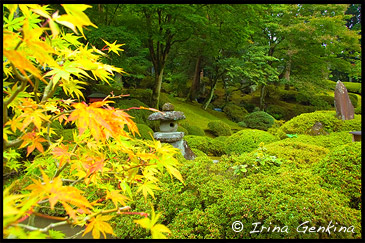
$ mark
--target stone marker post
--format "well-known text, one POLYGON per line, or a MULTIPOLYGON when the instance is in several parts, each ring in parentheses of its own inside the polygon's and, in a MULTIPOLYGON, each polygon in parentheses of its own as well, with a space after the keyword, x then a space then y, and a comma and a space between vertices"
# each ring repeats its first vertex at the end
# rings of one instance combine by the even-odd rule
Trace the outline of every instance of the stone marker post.
POLYGON ((354 108, 349 97, 347 89, 341 81, 337 81, 335 91, 334 100, 334 104, 336 108, 336 114, 339 120, 340 119, 345 120, 349 120, 354 119, 354 108))

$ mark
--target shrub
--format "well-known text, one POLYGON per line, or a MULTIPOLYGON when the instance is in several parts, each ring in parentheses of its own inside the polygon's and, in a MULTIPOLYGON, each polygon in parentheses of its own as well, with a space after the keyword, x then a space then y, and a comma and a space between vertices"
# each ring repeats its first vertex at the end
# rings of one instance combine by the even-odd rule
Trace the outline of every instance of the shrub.
POLYGON ((230 136, 232 133, 230 126, 223 122, 219 120, 215 120, 208 123, 208 127, 212 132, 215 136, 230 136))
POLYGON ((183 127, 179 125, 177 129, 178 132, 184 132, 184 135, 186 135, 184 136, 189 135, 188 131, 183 127))
POLYGON ((359 107, 356 107, 354 111, 356 115, 357 114, 361 114, 361 106, 357 106, 359 107))
POLYGON ((314 136, 303 134, 298 135, 297 137, 284 139, 288 141, 302 142, 308 144, 310 144, 320 146, 327 148, 331 150, 340 146, 351 142, 352 140, 352 135, 348 132, 346 131, 342 131, 344 132, 334 132, 327 135, 314 136))
POLYGON ((189 135, 205 136, 205 133, 203 129, 197 126, 191 125, 189 123, 185 122, 181 122, 180 125, 187 130, 189 135))
POLYGON ((243 121, 247 124, 247 127, 255 129, 265 130, 266 131, 273 125, 275 120, 272 116, 267 113, 263 111, 259 111, 251 113, 245 117, 243 121))
POLYGON ((248 129, 246 130, 242 130, 228 137, 225 148, 225 152, 228 154, 249 152, 257 148, 262 141, 266 144, 273 142, 278 140, 278 138, 271 134, 267 132, 255 129, 248 129))
POLYGON ((243 121, 236 123, 241 127, 242 127, 246 128, 247 126, 247 124, 243 121))
POLYGON ((137 133, 136 136, 138 138, 143 139, 152 140, 153 134, 154 133, 152 129, 146 125, 144 124, 136 124, 139 132, 140 133, 140 137, 137 133))
POLYGON ((312 164, 317 162, 325 156, 329 151, 328 149, 323 147, 304 143, 296 141, 292 141, 291 139, 287 139, 279 141, 266 145, 265 144, 266 152, 270 155, 275 156, 279 158, 294 162, 297 167, 306 167, 312 164))
POLYGON ((235 122, 239 122, 243 120, 243 119, 248 113, 246 109, 237 105, 233 104, 228 104, 224 106, 223 111, 231 120, 235 122))
POLYGON ((195 148, 200 150, 205 153, 209 153, 209 144, 212 139, 212 138, 204 136, 188 135, 189 136, 184 136, 184 140, 187 141, 188 145, 192 148, 195 148))
POLYGON ((189 161, 179 168, 186 182, 185 186, 178 182, 171 185, 169 177, 162 179, 162 190, 156 191, 156 198, 160 208, 164 213, 163 217, 172 233, 171 238, 197 239, 220 238, 232 239, 241 238, 265 238, 289 238, 361 238, 360 228, 361 224, 361 211, 347 207, 349 199, 333 190, 319 187, 321 177, 312 173, 311 169, 298 169, 284 166, 279 168, 275 174, 264 174, 260 173, 242 178, 235 177, 231 168, 232 164, 223 160, 214 165, 208 158, 197 158, 196 161, 189 161), (309 233, 297 232, 297 227, 308 220, 305 226, 326 227, 332 220, 332 225, 349 227, 353 225, 355 233, 334 232, 332 227, 331 234, 319 232, 309 233), (286 226, 288 232, 276 232, 264 230, 260 233, 250 233, 257 222, 266 227, 278 226, 282 228, 286 226), (244 230, 240 232, 233 232, 231 225, 236 221, 242 222, 244 230))
POLYGON ((361 96, 361 83, 347 82, 343 82, 343 83, 347 89, 348 91, 348 92, 360 94, 361 96))
POLYGON ((133 99, 135 99, 142 100, 145 104, 150 105, 150 103, 152 95, 152 90, 150 89, 138 89, 132 88, 134 89, 126 89, 122 91, 123 94, 127 94, 131 95, 129 97, 133 99))
POLYGON ((329 133, 333 132, 344 131, 352 131, 361 130, 361 115, 355 115, 353 120, 344 120, 346 121, 341 120, 336 117, 336 111, 317 111, 310 113, 304 113, 288 121, 279 129, 278 134, 281 138, 286 138, 285 134, 308 134, 311 129, 316 122, 321 122, 325 131, 329 133))
POLYGON ((226 136, 219 136, 215 138, 207 141, 210 143, 208 143, 209 149, 208 147, 209 152, 213 154, 215 156, 220 156, 224 154, 225 152, 225 148, 227 141, 228 137, 226 136))
POLYGON ((358 98, 356 94, 349 93, 348 96, 349 94, 349 98, 354 108, 356 108, 358 105, 358 98))
POLYGON ((287 111, 284 107, 277 105, 269 105, 266 110, 266 112, 272 116, 276 119, 278 120, 283 119, 286 115, 287 111))
POLYGON ((245 238, 249 239, 253 238, 270 239, 317 238, 315 239, 330 238, 361 238, 360 227, 361 227, 360 210, 350 209, 346 204, 348 201, 345 197, 335 191, 325 190, 319 186, 320 177, 313 175, 309 169, 301 170, 282 167, 275 174, 269 175, 257 174, 241 179, 237 189, 230 190, 213 205, 208 208, 208 222, 212 219, 220 219, 214 223, 221 225, 232 225, 233 222, 238 221, 242 222, 243 231, 239 232, 235 232, 229 227, 223 232, 224 238, 245 238), (307 229, 306 233, 296 231, 299 226, 308 221, 305 226, 326 227, 332 220, 332 226, 337 224, 347 227, 353 226, 355 233, 331 232, 331 234, 319 232, 309 233, 307 229), (265 230, 260 233, 250 233, 254 228, 254 223, 260 223, 258 227, 262 226, 271 227, 271 231, 265 230), (284 227, 288 228, 286 232, 273 232, 272 230, 276 225, 285 231, 284 227))
POLYGON ((351 204, 350 204, 353 208, 360 209, 361 197, 361 142, 351 142, 347 144, 340 146, 335 149, 324 158, 317 164, 313 170, 314 172, 319 174, 324 180, 323 186, 330 188, 335 188, 339 191, 344 194, 351 199, 351 204))

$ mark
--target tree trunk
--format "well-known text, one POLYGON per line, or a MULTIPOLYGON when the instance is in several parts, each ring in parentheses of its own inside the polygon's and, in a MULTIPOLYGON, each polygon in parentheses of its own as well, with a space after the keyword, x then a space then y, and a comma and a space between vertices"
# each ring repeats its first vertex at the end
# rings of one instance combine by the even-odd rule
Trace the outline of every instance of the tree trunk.
POLYGON ((159 109, 159 104, 160 94, 162 82, 163 75, 164 69, 163 67, 161 70, 155 72, 155 85, 153 91, 151 103, 152 103, 152 107, 159 109))
POLYGON ((213 97, 215 89, 217 84, 217 80, 219 79, 215 78, 211 87, 210 93, 207 100, 205 102, 203 106, 203 109, 206 110, 210 103, 213 97))
MULTIPOLYGON (((290 57, 286 64, 285 73, 284 72, 284 77, 288 82, 290 81, 291 65, 291 57, 290 57)), ((290 87, 288 83, 285 83, 285 90, 289 90, 290 87)))
POLYGON ((203 58, 199 55, 196 61, 196 63, 194 75, 193 82, 190 89, 187 99, 189 101, 194 101, 197 97, 197 90, 199 86, 200 80, 200 73, 201 67, 200 69, 201 62, 201 58, 203 58))
POLYGON ((264 110, 265 103, 266 89, 265 90, 266 86, 267 85, 262 84, 261 88, 260 97, 260 102, 259 106, 261 107, 259 107, 261 111, 264 110))

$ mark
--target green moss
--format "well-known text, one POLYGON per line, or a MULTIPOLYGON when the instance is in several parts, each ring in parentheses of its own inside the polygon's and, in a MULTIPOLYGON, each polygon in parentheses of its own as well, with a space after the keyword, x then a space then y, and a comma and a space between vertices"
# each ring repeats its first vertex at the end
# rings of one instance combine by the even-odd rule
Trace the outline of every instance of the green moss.
POLYGON ((327 148, 331 150, 336 148, 340 146, 351 142, 352 140, 352 136, 349 132, 345 131, 341 132, 334 132, 327 135, 312 136, 310 135, 301 134, 296 137, 291 138, 287 138, 284 140, 288 141, 303 142, 303 143, 315 145, 320 146, 327 148))
POLYGON ((323 147, 290 140, 292 139, 287 139, 279 141, 266 145, 265 144, 266 152, 269 154, 283 159, 288 160, 288 163, 292 162, 298 167, 307 167, 312 164, 316 163, 324 157, 329 151, 328 149, 323 147))
POLYGON ((257 148, 262 141, 266 144, 273 142, 278 140, 278 138, 268 132, 255 129, 247 129, 238 132, 229 137, 228 138, 226 143, 225 152, 228 154, 249 152, 257 148))
POLYGON ((209 142, 208 147, 209 145, 209 152, 215 156, 220 156, 224 154, 225 152, 225 148, 228 138, 227 136, 219 136, 213 139, 208 141, 209 142))
POLYGON ((228 104, 224 106, 223 111, 223 112, 227 114, 227 115, 231 120, 235 122, 239 122, 243 120, 246 115, 248 114, 247 110, 243 107, 237 106, 239 105, 232 104, 228 104))
POLYGON ((308 134, 315 123, 318 122, 322 123, 324 130, 329 133, 333 132, 342 131, 354 131, 361 130, 361 115, 355 115, 353 120, 344 120, 346 121, 341 120, 336 117, 336 111, 317 111, 310 113, 305 113, 293 118, 280 127, 278 134, 281 138, 286 138, 285 134, 308 134))
POLYGON ((267 113, 263 111, 259 111, 251 113, 245 117, 243 121, 246 123, 247 127, 255 129, 265 130, 266 131, 274 124, 275 118, 274 118, 270 115, 267 113))
POLYGON ((190 134, 188 132, 184 127, 183 128, 180 124, 177 129, 178 132, 184 132, 184 134, 185 136, 190 134))
POLYGON ((180 125, 181 126, 187 130, 189 135, 205 136, 205 134, 204 130, 200 127, 193 125, 190 124, 186 122, 181 122, 180 125))
POLYGON ((208 127, 211 132, 216 136, 230 136, 232 133, 230 126, 223 122, 219 120, 215 120, 217 121, 212 121, 208 123, 208 127))
POLYGON ((349 98, 354 108, 356 108, 358 105, 358 96, 355 94, 349 93, 348 96, 349 94, 349 98))
POLYGON ((353 208, 360 209, 361 197, 361 142, 351 142, 347 144, 340 146, 335 149, 324 158, 314 167, 313 171, 318 174, 324 179, 324 183, 322 183, 325 187, 337 189, 340 192, 344 194, 352 200, 350 204, 353 208))
POLYGON ((136 124, 139 132, 141 136, 140 137, 137 133, 136 136, 138 138, 143 139, 152 140, 153 134, 154 133, 152 129, 146 125, 144 124, 136 124))
POLYGON ((361 94, 361 83, 347 82, 343 82, 343 83, 347 89, 348 91, 349 92, 354 93, 361 94))
POLYGON ((213 139, 205 136, 187 135, 188 136, 184 136, 184 140, 186 140, 188 144, 191 148, 195 148, 200 150, 204 152, 205 153, 209 153, 209 143, 213 139))

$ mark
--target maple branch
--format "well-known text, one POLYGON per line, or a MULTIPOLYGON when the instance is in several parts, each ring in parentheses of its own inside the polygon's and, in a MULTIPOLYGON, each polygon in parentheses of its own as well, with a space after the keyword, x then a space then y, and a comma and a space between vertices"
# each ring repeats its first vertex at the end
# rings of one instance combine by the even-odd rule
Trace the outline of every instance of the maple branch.
POLYGON ((19 226, 23 228, 31 231, 35 231, 46 232, 50 229, 63 225, 70 224, 66 221, 62 221, 57 223, 52 223, 47 226, 43 228, 39 228, 27 225, 21 224, 17 224, 17 226, 19 226))
MULTIPOLYGON (((66 162, 60 169, 58 169, 53 177, 54 178, 55 178, 60 175, 61 172, 66 168, 67 164, 66 162)), ((78 146, 78 145, 77 143, 71 152, 72 153, 75 151, 78 146)))
POLYGON ((74 239, 79 235, 83 233, 86 229, 84 229, 80 231, 72 236, 64 238, 67 239, 74 239))

